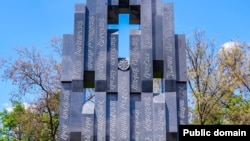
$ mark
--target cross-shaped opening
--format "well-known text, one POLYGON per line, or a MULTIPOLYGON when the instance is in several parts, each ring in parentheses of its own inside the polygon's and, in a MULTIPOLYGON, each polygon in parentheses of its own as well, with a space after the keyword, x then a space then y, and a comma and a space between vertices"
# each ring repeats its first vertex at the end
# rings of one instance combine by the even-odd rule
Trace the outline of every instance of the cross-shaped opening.
POLYGON ((138 24, 129 24, 129 14, 119 14, 119 20, 118 24, 110 24, 108 25, 108 29, 118 29, 118 57, 121 58, 129 58, 130 40, 130 29, 140 29, 140 25, 138 24))

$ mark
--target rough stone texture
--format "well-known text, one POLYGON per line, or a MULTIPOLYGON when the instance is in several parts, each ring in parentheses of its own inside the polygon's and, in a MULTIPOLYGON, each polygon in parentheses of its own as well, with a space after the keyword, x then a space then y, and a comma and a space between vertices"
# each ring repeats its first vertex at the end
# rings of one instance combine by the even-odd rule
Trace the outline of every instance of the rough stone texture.
POLYGON ((125 141, 130 140, 130 94, 129 87, 130 82, 129 75, 129 71, 123 71, 119 70, 118 73, 118 83, 119 81, 118 90, 118 99, 119 103, 118 110, 118 124, 120 128, 119 129, 117 135, 118 136, 117 140, 121 141, 125 141))
POLYGON ((109 30, 108 33, 108 53, 107 70, 107 91, 110 92, 117 92, 118 84, 118 68, 117 70, 118 62, 118 33, 117 31, 119 30, 109 30))
POLYGON ((95 92, 95 127, 94 136, 94 140, 102 141, 106 141, 106 92, 95 92))
POLYGON ((163 94, 157 93, 159 94, 154 94, 153 101, 153 113, 154 117, 153 119, 154 139, 156 141, 164 141, 166 138, 166 110, 165 95, 163 94))
POLYGON ((59 129, 59 137, 58 137, 60 141, 69 141, 70 137, 69 129, 70 127, 70 116, 69 118, 70 112, 70 101, 71 91, 70 93, 71 87, 71 83, 62 83, 62 92, 60 98, 60 114, 59 118, 60 122, 59 129))
POLYGON ((81 4, 77 4, 75 7, 75 13, 74 30, 74 46, 72 56, 73 54, 73 78, 71 79, 76 80, 83 80, 84 70, 83 68, 84 64, 84 51, 85 33, 85 14, 86 16, 85 9, 86 9, 85 5, 81 4))
POLYGON ((141 94, 139 93, 135 93, 130 95, 130 137, 131 141, 141 141, 141 123, 142 125, 141 121, 142 119, 141 114, 142 116, 141 109, 141 94))
POLYGON ((141 121, 142 125, 141 123, 141 140, 153 140, 153 93, 142 93, 141 96, 141 110, 142 116, 140 117, 143 117, 141 121))
POLYGON ((177 83, 177 87, 178 103, 178 115, 179 123, 180 125, 184 125, 188 124, 188 110, 187 95, 187 83, 185 82, 179 83, 181 82, 177 83))
POLYGON ((85 140, 92 141, 94 140, 94 108, 95 104, 93 102, 89 101, 90 102, 86 102, 83 106, 82 111, 82 140, 85 141, 85 140))
POLYGON ((111 93, 107 95, 107 120, 106 118, 107 130, 106 132, 107 136, 107 140, 114 141, 118 140, 117 139, 117 133, 120 128, 119 127, 117 113, 118 115, 118 97, 117 93, 111 93))
POLYGON ((140 39, 141 35, 141 31, 139 30, 131 30, 130 33, 130 69, 130 87, 131 93, 137 93, 141 92, 141 45, 141 41, 140 39))

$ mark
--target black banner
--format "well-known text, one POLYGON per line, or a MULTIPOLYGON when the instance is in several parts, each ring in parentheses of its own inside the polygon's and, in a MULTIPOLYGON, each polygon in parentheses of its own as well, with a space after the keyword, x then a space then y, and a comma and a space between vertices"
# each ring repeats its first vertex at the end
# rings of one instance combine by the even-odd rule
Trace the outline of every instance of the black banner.
POLYGON ((220 140, 229 139, 236 139, 240 141, 250 141, 250 125, 180 125, 179 128, 179 141, 189 141, 193 140, 210 139, 222 139, 220 140))

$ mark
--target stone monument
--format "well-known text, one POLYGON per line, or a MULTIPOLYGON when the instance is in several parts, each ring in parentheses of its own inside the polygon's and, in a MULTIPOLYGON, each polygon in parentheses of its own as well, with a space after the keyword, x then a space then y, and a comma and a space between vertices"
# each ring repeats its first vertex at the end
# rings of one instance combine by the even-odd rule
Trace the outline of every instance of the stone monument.
POLYGON ((60 100, 60 118, 59 133, 58 137, 59 141, 104 141, 108 140, 113 141, 178 141, 178 126, 188 123, 187 108, 186 66, 185 43, 185 35, 178 35, 174 33, 174 23, 173 4, 163 2, 160 0, 88 0, 84 3, 75 5, 74 22, 74 34, 64 34, 63 39, 62 72, 61 80, 62 84, 62 91, 60 100), (119 24, 119 15, 124 13, 129 14, 129 24, 140 24, 140 29, 131 29, 129 36, 129 49, 130 55, 126 58, 122 58, 118 56, 119 29, 108 29, 108 24, 119 24), (89 100, 87 96, 90 89, 94 96, 93 100, 89 100))

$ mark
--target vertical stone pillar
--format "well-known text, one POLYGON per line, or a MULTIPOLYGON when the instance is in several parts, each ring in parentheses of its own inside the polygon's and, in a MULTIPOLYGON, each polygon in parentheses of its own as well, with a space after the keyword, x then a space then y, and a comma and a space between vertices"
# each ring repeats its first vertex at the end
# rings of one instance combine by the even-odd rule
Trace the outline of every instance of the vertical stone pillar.
POLYGON ((61 87, 62 92, 60 98, 60 114, 59 118, 60 122, 59 129, 59 141, 69 141, 70 139, 70 116, 69 118, 70 112, 70 103, 71 87, 71 83, 62 83, 62 89, 61 87))
POLYGON ((95 140, 100 141, 106 141, 106 110, 107 90, 107 39, 107 16, 108 0, 96 0, 96 48, 95 55, 96 53, 95 76, 95 122, 96 126, 95 131, 95 140))
POLYGON ((80 140, 85 141, 94 141, 94 112, 95 104, 91 101, 89 101, 85 103, 82 108, 82 139, 80 140))
POLYGON ((118 70, 118 83, 119 81, 118 90, 118 99, 119 103, 118 108, 118 125, 117 125, 119 129, 117 133, 118 138, 117 139, 117 140, 122 141, 126 141, 130 140, 130 92, 129 90, 130 74, 129 70, 124 71, 122 70, 118 70))
POLYGON ((163 53, 165 63, 164 66, 165 89, 166 95, 166 114, 167 120, 166 122, 167 126, 166 131, 167 129, 167 139, 172 141, 173 140, 177 140, 178 125, 177 118, 178 118, 177 113, 177 104, 176 83, 176 61, 175 44, 174 25, 174 21, 173 4, 171 3, 164 3, 163 6, 162 10, 163 18, 163 49, 164 55, 163 53))
POLYGON ((141 41, 141 31, 139 30, 131 30, 130 33, 130 73, 131 71, 130 78, 130 89, 131 93, 140 93, 141 91, 141 61, 141 41))
POLYGON ((141 141, 141 136, 142 130, 141 131, 142 120, 141 122, 142 118, 141 103, 141 94, 139 93, 134 93, 130 95, 130 140, 135 141, 141 141))
POLYGON ((180 125, 184 125, 188 124, 188 112, 187 93, 187 78, 186 59, 186 48, 185 35, 176 35, 175 38, 176 42, 176 46, 177 60, 176 59, 177 65, 177 86, 178 104, 178 115, 179 121, 178 121, 180 125))
POLYGON ((116 30, 109 30, 108 33, 108 46, 107 55, 108 53, 107 60, 107 92, 110 92, 117 93, 118 83, 118 68, 117 70, 118 62, 118 31, 116 30))
POLYGON ((117 141, 118 139, 117 134, 119 129, 120 129, 118 125, 119 125, 118 122, 118 107, 119 103, 118 102, 118 98, 117 93, 109 93, 107 96, 107 116, 106 123, 107 129, 106 127, 107 131, 106 132, 107 136, 107 140, 112 141, 117 141))

